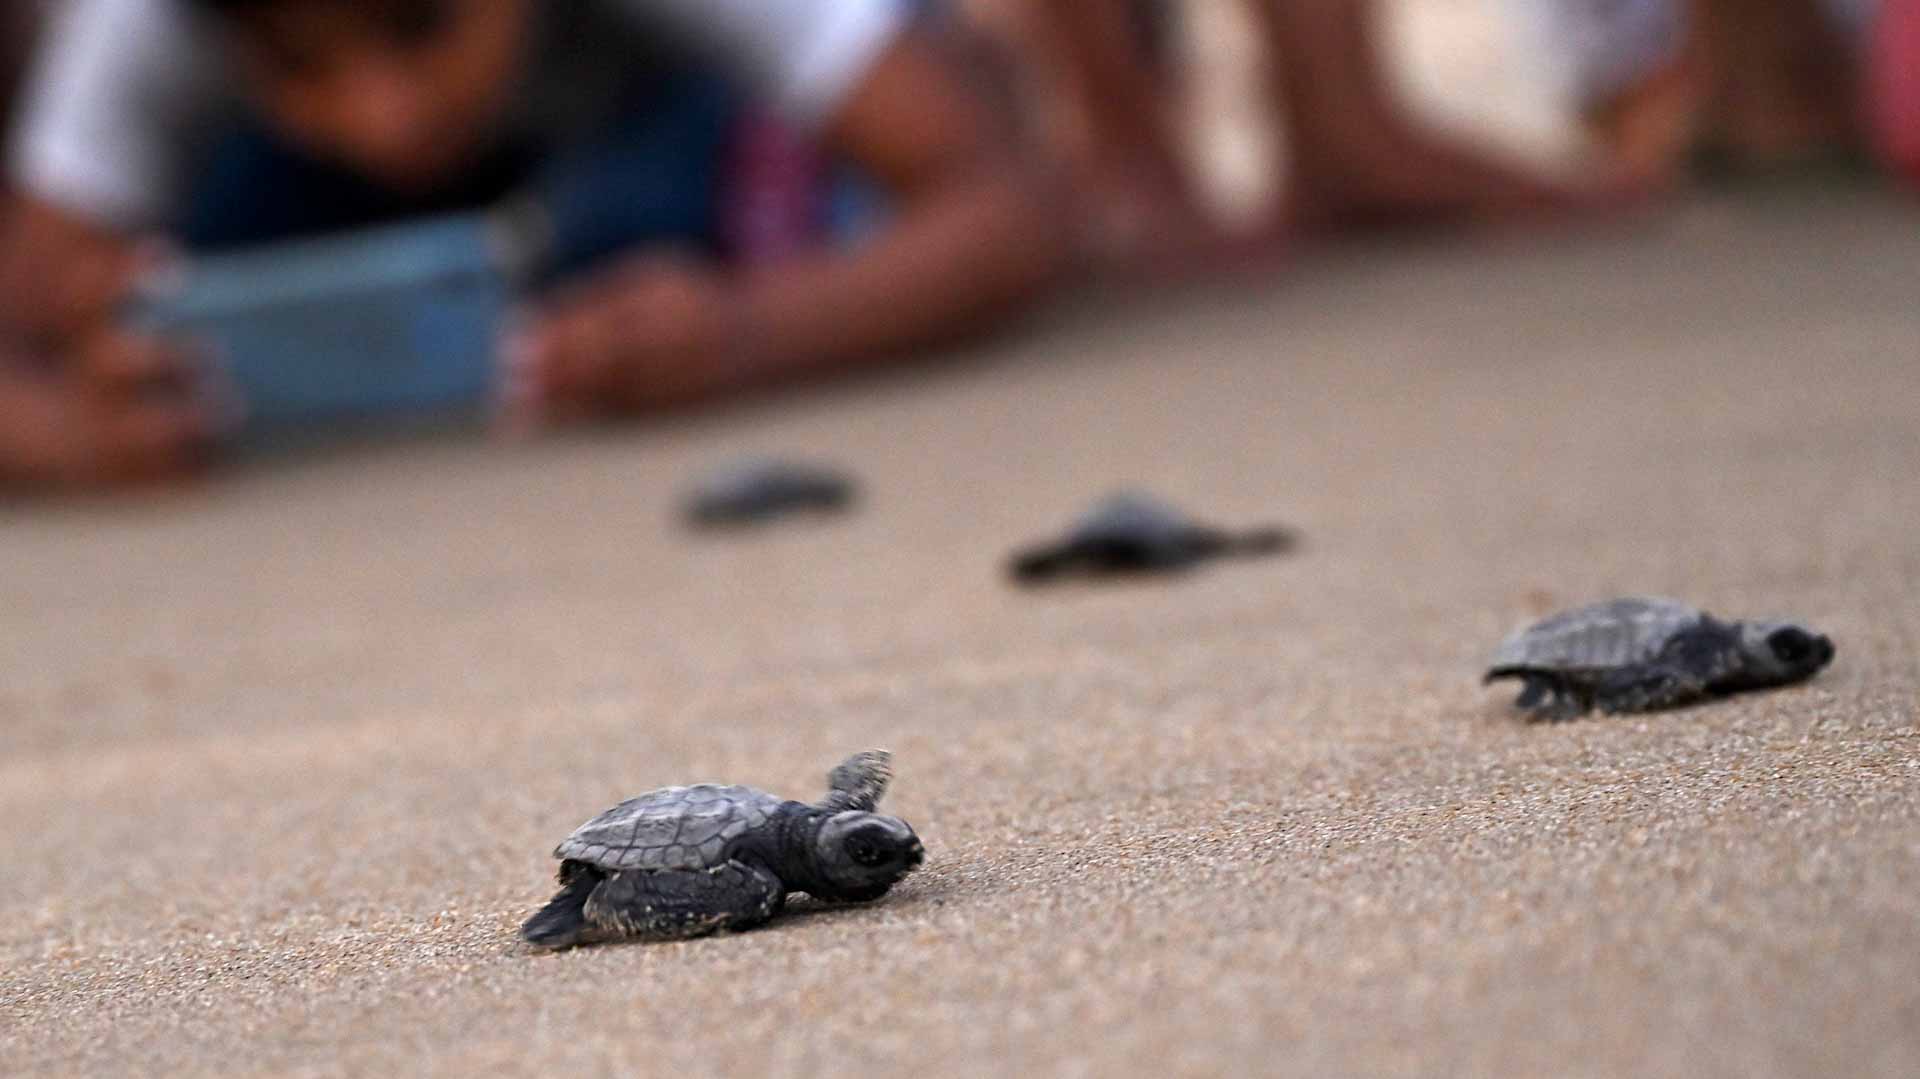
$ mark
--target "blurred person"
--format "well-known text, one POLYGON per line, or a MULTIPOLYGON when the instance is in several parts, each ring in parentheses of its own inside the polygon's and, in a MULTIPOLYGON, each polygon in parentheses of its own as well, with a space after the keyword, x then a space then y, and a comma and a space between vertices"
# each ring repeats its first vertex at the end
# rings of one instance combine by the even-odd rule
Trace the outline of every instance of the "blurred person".
POLYGON ((1679 178, 1691 169, 1713 177, 1762 173, 1854 156, 1870 143, 1898 167, 1900 132, 1918 126, 1895 119, 1900 115, 1920 116, 1920 98, 1912 87, 1920 78, 1920 43, 1916 43, 1914 0, 1685 0, 1686 44, 1680 63, 1662 77, 1654 94, 1636 86, 1617 114, 1629 121, 1657 113, 1657 138, 1640 138, 1631 152, 1668 178, 1679 178))
POLYGON ((1846 0, 1692 0, 1693 44, 1699 89, 1691 152, 1723 171, 1761 171, 1830 155, 1836 150, 1860 145, 1860 54, 1873 17, 1869 5, 1846 0))
POLYGON ((1611 133, 1650 171, 1672 180, 1696 170, 1711 178, 1760 174, 1847 159, 1871 150, 1895 172, 1912 178, 1920 170, 1920 4, 1913 0, 1686 0, 1686 45, 1679 62, 1650 82, 1632 86, 1607 119, 1619 123, 1611 133))
POLYGON ((0 0, 0 126, 9 120, 16 85, 25 66, 35 39, 40 13, 39 0, 0 0))
MULTIPOLYGON (((1404 102, 1383 37, 1387 9, 1380 0, 1245 0, 1261 48, 1266 116, 1284 143, 1271 166, 1285 171, 1283 205, 1269 218, 1280 233, 1386 221, 1510 218, 1604 204, 1642 185, 1627 163, 1556 176, 1430 124, 1404 102)), ((1089 0, 1064 5, 1037 0, 968 0, 972 23, 1022 61, 1030 96, 1049 120, 1038 132, 1073 179, 1094 252, 1124 261, 1158 261, 1170 247, 1246 248, 1233 226, 1214 220, 1194 177, 1183 126, 1196 122, 1189 97, 1207 65, 1225 62, 1216 49, 1182 54, 1175 40, 1196 16, 1195 5, 1167 0, 1089 0)))
POLYGON ((1872 23, 1868 71, 1869 121, 1875 145, 1887 165, 1910 184, 1920 189, 1920 3, 1915 0, 1886 0, 1876 22, 1872 23))
POLYGON ((1501 220, 1609 205, 1642 189, 1643 179, 1605 159, 1581 174, 1557 176, 1504 157, 1487 147, 1421 123, 1394 92, 1383 40, 1383 10, 1378 0, 1328 0, 1322 4, 1264 0, 1256 4, 1274 57, 1274 93, 1288 121, 1294 174, 1294 219, 1309 225, 1380 221, 1452 219, 1501 220))
MULTIPOLYGON (((0 336, 0 485, 37 477, 75 473, 81 461, 101 457, 71 444, 90 425, 78 422, 68 414, 81 404, 81 400, 32 364, 0 336)), ((18 85, 36 37, 41 12, 38 0, 0 0, 0 130, 4 130, 12 115, 18 85)), ((0 206, 8 198, 4 186, 0 186, 0 206)), ((125 421, 123 416, 110 420, 116 428, 125 421)), ((136 441, 138 436, 128 432, 125 441, 136 441)))
MULTIPOLYGON (((811 252, 734 274, 715 262, 699 240, 657 249, 621 249, 537 299, 529 318, 503 346, 512 414, 520 424, 639 412, 865 361, 972 331, 1033 296, 1061 264, 1059 230, 1022 158, 935 40, 891 0, 364 0, 72 0, 54 21, 27 88, 7 159, 15 192, 0 224, 0 349, 31 391, 17 401, 0 396, 0 474, 58 484, 167 475, 196 465, 219 419, 190 351, 119 327, 113 315, 160 238, 207 249, 252 244, 475 204, 501 195, 568 144, 653 110, 704 117, 702 83, 680 79, 693 56, 747 87, 795 128, 817 136, 887 188, 892 203, 884 230, 852 250, 811 252)), ((712 151, 657 139, 634 146, 651 171, 708 178, 708 167, 678 158, 712 151)))
POLYGON ((1170 0, 1083 0, 1069 4, 1038 0, 958 0, 963 23, 991 43, 1006 66, 1000 77, 1026 121, 1026 136, 1044 146, 1065 175, 1076 199, 1084 243, 1097 255, 1123 258, 1136 249, 1160 250, 1207 228, 1182 150, 1183 82, 1171 40, 1178 14, 1170 0))
POLYGON ((1920 186, 1920 0, 1825 0, 1832 28, 1841 40, 1852 70, 1847 73, 1848 82, 1857 86, 1861 103, 1857 116, 1858 132, 1875 156, 1897 177, 1910 185, 1920 186))

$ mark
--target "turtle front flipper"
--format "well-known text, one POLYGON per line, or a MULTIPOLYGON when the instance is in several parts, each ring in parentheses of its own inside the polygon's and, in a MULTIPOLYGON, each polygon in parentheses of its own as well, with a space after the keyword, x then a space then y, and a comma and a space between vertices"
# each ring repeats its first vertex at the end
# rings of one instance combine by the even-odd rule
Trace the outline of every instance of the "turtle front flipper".
POLYGON ((828 776, 829 792, 819 806, 831 812, 855 811, 874 812, 892 777, 891 754, 888 750, 870 750, 851 756, 833 769, 828 776))
POLYGON ((611 874, 587 897, 583 913, 587 924, 605 935, 655 940, 689 939, 725 930, 745 929, 769 920, 782 906, 786 889, 770 872, 742 862, 729 861, 711 869, 630 870, 611 874))

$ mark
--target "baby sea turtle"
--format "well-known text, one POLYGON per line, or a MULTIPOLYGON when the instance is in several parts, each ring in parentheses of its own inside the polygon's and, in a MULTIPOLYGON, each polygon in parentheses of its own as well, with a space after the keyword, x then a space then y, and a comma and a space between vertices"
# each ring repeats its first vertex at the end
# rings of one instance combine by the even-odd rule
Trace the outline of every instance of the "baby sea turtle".
POLYGON ((1287 529, 1269 527, 1233 532, 1193 521, 1178 510, 1150 496, 1127 492, 1107 496, 1070 528, 1064 537, 1025 549, 1014 556, 1009 567, 1015 580, 1032 585, 1072 574, 1101 575, 1181 570, 1215 557, 1230 555, 1265 555, 1284 551, 1295 545, 1296 537, 1287 529))
POLYGON ((583 824, 557 847, 559 893, 523 925, 520 933, 529 943, 554 948, 621 938, 681 939, 761 924, 780 911, 788 893, 803 892, 828 901, 867 901, 879 898, 924 860, 923 845, 906 822, 874 811, 891 777, 891 754, 871 750, 849 758, 830 772, 828 796, 814 805, 785 800, 752 787, 707 784, 662 788, 626 801, 583 824))
POLYGON ((854 501, 855 483, 842 473, 820 466, 777 460, 750 460, 714 472, 695 486, 685 504, 688 521, 699 527, 753 524, 796 512, 830 513, 844 510, 854 501))
POLYGON ((1562 720, 1582 715, 1595 706, 1610 714, 1677 707, 1724 694, 1786 685, 1811 677, 1833 660, 1835 649, 1829 638, 1788 622, 1724 622, 1688 605, 1665 599, 1630 598, 1604 602, 1557 614, 1512 636, 1502 644, 1484 680, 1521 679, 1525 687, 1515 703, 1535 719, 1562 720))

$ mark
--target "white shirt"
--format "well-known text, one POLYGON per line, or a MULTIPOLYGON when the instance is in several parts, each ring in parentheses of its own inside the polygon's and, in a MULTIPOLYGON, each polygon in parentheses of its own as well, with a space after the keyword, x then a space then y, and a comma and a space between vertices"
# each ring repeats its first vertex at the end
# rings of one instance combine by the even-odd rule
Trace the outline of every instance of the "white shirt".
MULTIPOLYGON (((222 52, 199 20, 174 0, 67 0, 55 17, 28 79, 8 152, 10 178, 26 193, 94 221, 127 228, 152 227, 162 222, 180 197, 193 151, 206 121, 231 95, 222 52)), ((808 127, 829 119, 907 22, 910 13, 898 0, 619 0, 639 17, 669 28, 699 46, 793 123, 808 127)))

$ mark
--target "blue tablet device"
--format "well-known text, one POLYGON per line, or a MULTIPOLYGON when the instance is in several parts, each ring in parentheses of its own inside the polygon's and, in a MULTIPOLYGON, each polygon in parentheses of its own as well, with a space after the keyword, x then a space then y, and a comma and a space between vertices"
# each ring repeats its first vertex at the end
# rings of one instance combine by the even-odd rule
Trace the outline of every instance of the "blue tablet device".
POLYGON ((210 346, 245 404, 250 431, 392 418, 476 414, 486 407, 494 390, 498 332, 513 291, 514 264, 510 232, 499 214, 474 213, 191 259, 165 281, 143 291, 130 316, 147 330, 191 336, 210 346))
POLYGON ((480 413, 495 390, 497 340, 507 308, 520 290, 581 271, 621 251, 643 247, 709 250, 717 231, 719 189, 736 103, 724 82, 691 74, 663 85, 657 106, 638 111, 550 162, 526 190, 489 209, 189 259, 180 272, 144 291, 129 313, 136 326, 203 339, 223 362, 246 408, 249 436, 294 428, 328 428, 361 421, 480 413))

